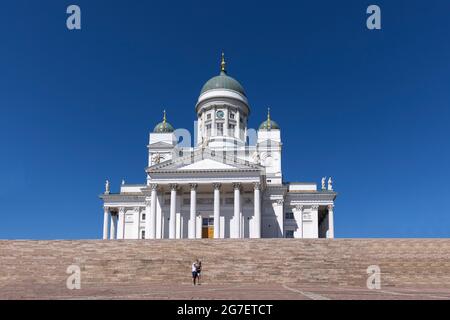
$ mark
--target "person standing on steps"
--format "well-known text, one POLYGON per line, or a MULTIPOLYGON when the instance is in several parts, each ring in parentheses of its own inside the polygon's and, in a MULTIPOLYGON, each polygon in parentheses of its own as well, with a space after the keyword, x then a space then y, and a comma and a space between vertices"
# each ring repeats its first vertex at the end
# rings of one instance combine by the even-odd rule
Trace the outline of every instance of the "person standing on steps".
POLYGON ((193 284, 194 286, 196 285, 197 277, 198 277, 197 270, 198 260, 194 261, 196 262, 193 262, 191 267, 192 273, 193 284))
POLYGON ((196 268, 197 274, 197 284, 200 285, 201 285, 200 281, 201 279, 202 263, 200 260, 197 260, 197 270, 196 268))

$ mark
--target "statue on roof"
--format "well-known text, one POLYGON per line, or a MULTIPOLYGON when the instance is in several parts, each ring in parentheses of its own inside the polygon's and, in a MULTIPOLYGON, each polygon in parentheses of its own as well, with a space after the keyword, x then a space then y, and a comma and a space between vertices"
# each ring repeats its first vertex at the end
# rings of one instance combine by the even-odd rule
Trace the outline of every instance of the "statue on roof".
POLYGON ((109 180, 106 180, 105 185, 105 194, 110 194, 110 184, 109 180))
POLYGON ((331 176, 328 180, 328 191, 333 191, 333 181, 331 176))

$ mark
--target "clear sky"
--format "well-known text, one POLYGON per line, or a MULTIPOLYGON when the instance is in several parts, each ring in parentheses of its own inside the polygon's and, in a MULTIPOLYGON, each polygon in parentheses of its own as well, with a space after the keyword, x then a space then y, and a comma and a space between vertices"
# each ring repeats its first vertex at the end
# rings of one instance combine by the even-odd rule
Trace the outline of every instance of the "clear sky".
POLYGON ((220 53, 225 50, 230 75, 238 79, 246 89, 252 110, 249 126, 256 127, 266 118, 267 106, 271 107, 272 117, 282 128, 284 177, 286 181, 319 181, 322 176, 333 176, 338 194, 335 211, 336 237, 450 237, 450 104, 450 1, 434 1, 233 1, 125 1, 49 0, 37 1, 3 1, 0 12, 0 213, 0 239, 54 239, 101 238, 103 211, 99 194, 103 192, 105 179, 110 178, 113 192, 118 190, 122 178, 131 183, 145 183, 148 134, 162 117, 162 109, 167 108, 168 119, 175 127, 193 129, 195 103, 204 82, 218 74, 220 53), (69 31, 66 27, 66 7, 77 3, 82 9, 82 31, 69 31), (382 31, 369 31, 366 27, 366 10, 369 4, 378 4, 382 11, 382 31))

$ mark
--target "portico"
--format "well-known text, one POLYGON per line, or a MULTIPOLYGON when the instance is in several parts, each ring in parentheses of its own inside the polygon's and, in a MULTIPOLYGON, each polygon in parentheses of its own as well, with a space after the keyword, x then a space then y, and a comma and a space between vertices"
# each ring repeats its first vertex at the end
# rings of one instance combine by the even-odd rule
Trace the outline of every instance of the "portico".
POLYGON ((218 182, 211 182, 197 181, 190 183, 155 183, 150 186, 151 200, 146 203, 146 212, 150 212, 150 219, 146 220, 146 225, 150 231, 150 239, 177 239, 184 238, 193 239, 205 237, 202 229, 203 219, 213 220, 213 228, 212 237, 216 239, 223 238, 241 238, 245 236, 255 238, 261 238, 261 200, 260 193, 261 185, 260 181, 250 182, 239 181, 235 182, 222 181, 218 182), (241 203, 243 191, 245 195, 245 204, 241 203))

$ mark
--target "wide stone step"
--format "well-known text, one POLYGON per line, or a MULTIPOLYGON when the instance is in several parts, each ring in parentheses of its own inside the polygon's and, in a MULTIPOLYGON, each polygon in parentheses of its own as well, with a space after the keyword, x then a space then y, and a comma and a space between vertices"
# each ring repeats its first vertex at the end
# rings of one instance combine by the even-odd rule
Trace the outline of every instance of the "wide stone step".
POLYGON ((18 284, 33 284, 37 287, 52 284, 56 286, 64 286, 67 278, 66 270, 69 265, 75 264, 81 267, 83 284, 101 287, 105 284, 131 284, 142 285, 146 283, 190 283, 190 264, 198 257, 203 261, 203 281, 210 283, 295 283, 309 285, 329 284, 364 287, 368 276, 366 272, 368 265, 378 265, 381 269, 382 281, 385 286, 416 286, 450 288, 450 240, 426 239, 322 240, 271 239, 237 240, 216 240, 80 241, 0 241, 0 295, 18 284))

